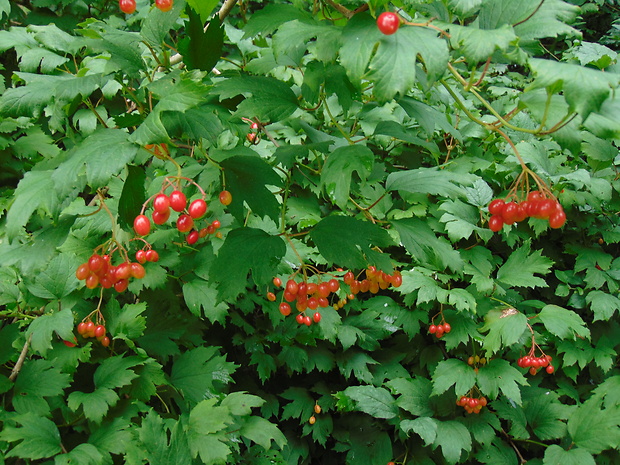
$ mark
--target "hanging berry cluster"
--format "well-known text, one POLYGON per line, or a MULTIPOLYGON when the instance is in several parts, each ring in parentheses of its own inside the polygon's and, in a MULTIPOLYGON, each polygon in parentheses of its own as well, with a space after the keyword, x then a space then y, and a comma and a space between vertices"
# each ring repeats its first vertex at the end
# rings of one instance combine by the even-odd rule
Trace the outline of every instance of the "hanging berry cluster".
MULTIPOLYGON (((222 237, 218 230, 221 225, 220 220, 214 220, 200 228, 197 221, 203 217, 207 211, 206 194, 202 188, 189 178, 175 177, 167 177, 164 181, 161 191, 146 201, 143 206, 141 212, 134 220, 134 231, 140 236, 147 236, 151 230, 151 219, 155 225, 163 225, 170 219, 171 211, 180 213, 176 220, 176 227, 179 232, 186 234, 186 242, 190 245, 195 244, 199 239, 211 234, 222 237), (201 198, 195 199, 188 205, 187 197, 180 187, 180 180, 185 180, 197 187, 201 194, 201 198), (144 212, 151 203, 153 208, 150 219, 144 212), (167 189, 172 189, 169 195, 165 193, 167 189)), ((220 200, 223 205, 228 205, 233 200, 229 192, 223 190, 220 194, 220 200)))
POLYGON ((446 322, 442 309, 437 314, 433 316, 431 320, 431 324, 428 329, 429 333, 435 335, 435 337, 439 339, 443 337, 444 334, 450 333, 452 328, 450 324, 446 322), (436 325, 434 320, 440 316, 442 321, 436 325))
MULTIPOLYGON (((126 14, 133 14, 136 10, 137 5, 135 0, 119 0, 119 7, 122 12, 126 14)), ((155 0, 155 6, 163 12, 167 12, 171 10, 173 6, 173 0, 155 0)))
POLYGON ((402 285, 402 276, 400 272, 396 271, 391 275, 382 271, 371 265, 365 271, 365 278, 360 280, 358 275, 357 279, 354 274, 350 271, 345 274, 343 278, 344 283, 350 287, 350 292, 353 296, 361 292, 370 292, 374 294, 378 293, 380 289, 386 289, 391 286, 397 288, 402 285))
POLYGON ((547 355, 535 356, 533 350, 527 355, 519 358, 517 362, 518 366, 522 368, 529 368, 529 373, 535 376, 540 368, 545 368, 546 373, 550 374, 554 373, 555 369, 551 363, 552 357, 547 355))
MULTIPOLYGON (((115 267, 112 263, 112 253, 100 255, 96 252, 91 255, 87 262, 78 266, 75 275, 78 280, 84 280, 87 288, 92 289, 99 287, 106 289, 114 287, 117 292, 122 292, 126 290, 131 278, 142 279, 146 273, 144 268, 141 263, 135 262, 131 262, 126 259, 115 267)), ((155 261, 159 260, 158 253, 151 249, 147 251, 142 250, 144 256, 148 255, 151 259, 150 261, 155 261)))
POLYGON ((487 399, 483 396, 477 398, 473 397, 463 396, 456 401, 457 405, 464 408, 467 413, 472 414, 479 414, 482 408, 487 405, 487 399))
POLYGON ((528 194, 526 200, 519 202, 511 201, 507 202, 503 199, 494 199, 488 206, 489 213, 492 215, 489 220, 489 227, 492 231, 497 232, 501 230, 505 224, 513 224, 523 221, 528 218, 534 218, 547 220, 551 228, 556 229, 560 228, 566 223, 566 215, 560 203, 554 197, 549 197, 544 193, 540 191, 533 191, 528 194))
POLYGON ((103 347, 108 347, 110 343, 110 338, 106 334, 106 329, 102 321, 98 321, 96 325, 91 319, 90 315, 77 325, 77 331, 82 337, 86 339, 91 338, 95 338, 100 342, 103 347))

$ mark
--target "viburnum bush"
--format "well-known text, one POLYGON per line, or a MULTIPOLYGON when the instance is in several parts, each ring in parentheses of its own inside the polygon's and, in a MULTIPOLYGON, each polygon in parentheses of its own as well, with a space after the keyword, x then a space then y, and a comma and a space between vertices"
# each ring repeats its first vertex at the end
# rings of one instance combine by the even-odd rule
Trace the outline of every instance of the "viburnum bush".
POLYGON ((502 464, 583 465, 620 463, 620 371, 618 365, 620 295, 620 116, 617 5, 599 0, 437 0, 401 2, 151 0, 0 0, 2 71, 0 109, 0 464, 107 464, 502 464))

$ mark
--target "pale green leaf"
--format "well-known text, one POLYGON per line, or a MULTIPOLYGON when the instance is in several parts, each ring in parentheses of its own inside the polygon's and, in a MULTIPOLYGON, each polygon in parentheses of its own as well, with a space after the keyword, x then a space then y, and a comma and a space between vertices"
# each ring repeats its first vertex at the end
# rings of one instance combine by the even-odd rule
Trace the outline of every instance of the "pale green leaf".
POLYGON ((79 281, 75 278, 74 261, 67 254, 60 254, 53 258, 46 268, 37 274, 36 280, 32 281, 28 280, 27 285, 29 291, 36 296, 46 299, 55 299, 59 300, 72 292, 79 286, 79 281))
POLYGON ((527 328, 527 317, 513 308, 498 310, 492 310, 487 313, 485 317, 485 325, 480 330, 480 332, 488 332, 483 341, 483 346, 488 352, 495 353, 501 349, 517 343, 527 328))
POLYGON ((571 448, 570 450, 566 450, 557 445, 553 444, 548 447, 545 451, 543 462, 544 465, 595 465, 595 460, 589 452, 583 449, 577 448, 571 448))
POLYGON ((119 398, 118 394, 110 388, 101 388, 89 393, 77 391, 70 393, 67 399, 67 405, 72 411, 77 411, 81 404, 83 408, 84 416, 88 419, 96 423, 100 423, 103 418, 110 408, 114 406, 118 402, 119 398))
POLYGON ((620 310, 620 299, 612 294, 598 290, 592 290, 586 296, 586 301, 590 306, 591 309, 594 314, 594 321, 602 320, 603 321, 609 321, 616 311, 616 310, 620 310))
POLYGON ((518 385, 527 385, 527 381, 518 369, 505 360, 495 358, 488 361, 488 363, 480 367, 476 376, 477 384, 482 392, 492 398, 497 398, 500 392, 518 405, 521 405, 521 393, 518 385))
POLYGON ((11 426, 5 423, 0 434, 0 440, 10 443, 21 441, 5 454, 6 457, 16 457, 35 460, 50 457, 55 455, 61 451, 61 438, 57 427, 50 419, 38 416, 33 413, 27 413, 14 418, 21 427, 11 426))
POLYGON ((545 327, 549 332, 562 339, 575 339, 578 337, 590 339, 590 332, 585 323, 579 315, 573 311, 551 304, 545 306, 538 315, 545 327))
POLYGON ((600 406, 600 401, 594 398, 576 408, 568 420, 568 431, 574 443, 581 448, 592 454, 600 454, 604 449, 615 448, 620 441, 620 413, 617 407, 602 410, 600 406))
POLYGON ((436 448, 440 446, 444 457, 449 464, 456 464, 460 459, 463 451, 467 452, 471 451, 472 444, 470 432, 463 424, 455 421, 437 422, 437 432, 434 444, 436 448))
POLYGON ((252 416, 247 419, 240 428, 239 433, 242 436, 251 440, 260 445, 266 450, 270 450, 272 441, 273 441, 281 448, 285 446, 287 442, 286 438, 276 425, 261 417, 252 416))
POLYGON ((202 279, 197 278, 187 282, 183 286, 183 296, 188 307, 193 314, 200 318, 204 312, 204 316, 214 323, 217 322, 223 323, 228 313, 228 305, 223 302, 217 303, 217 289, 207 281, 202 279))
POLYGON ((52 347, 51 343, 55 332, 61 339, 72 341, 74 337, 73 328, 74 330, 74 320, 72 312, 66 308, 60 311, 47 313, 35 319, 28 328, 27 333, 31 338, 31 348, 44 356, 52 347))
POLYGON ((367 147, 359 145, 347 145, 336 149, 328 156, 321 172, 321 186, 325 191, 341 209, 345 209, 349 199, 349 195, 351 188, 351 179, 353 172, 356 172, 361 181, 365 181, 372 170, 374 162, 374 153, 367 147))
POLYGON ((430 194, 444 197, 453 198, 462 197, 466 195, 460 184, 464 181, 468 182, 469 178, 446 171, 440 170, 433 168, 418 168, 418 169, 396 172, 389 174, 386 183, 386 190, 391 191, 401 190, 406 192, 430 194))
POLYGON ((350 386, 344 390, 344 394, 355 401, 356 409, 376 418, 390 419, 398 416, 398 410, 395 399, 392 396, 385 388, 370 386, 350 386))
POLYGON ((465 26, 455 24, 445 25, 450 33, 450 40, 453 47, 461 52, 469 60, 474 63, 485 61, 489 57, 497 50, 506 51, 511 43, 517 39, 513 28, 509 25, 504 25, 496 29, 479 29, 471 25, 465 26))
POLYGON ((422 438, 426 446, 434 443, 437 437, 438 421, 433 418, 427 417, 419 417, 413 420, 404 420, 400 422, 400 427, 405 433, 409 433, 412 431, 422 438))
POLYGON ((548 287, 546 280, 534 275, 539 274, 546 275, 554 262, 548 258, 543 256, 540 250, 530 253, 530 244, 526 243, 512 253, 503 265, 499 269, 497 275, 497 280, 511 287, 548 287))
POLYGON ((424 378, 417 377, 412 379, 399 378, 391 380, 386 384, 399 396, 396 400, 397 406, 417 416, 429 416, 433 415, 433 410, 430 406, 429 401, 432 391, 432 385, 430 381, 424 378))
POLYGON ((441 394, 448 390, 450 387, 455 386, 455 393, 457 397, 467 394, 476 381, 476 375, 472 367, 460 360, 454 358, 439 362, 432 376, 433 386, 432 394, 437 395, 441 394))

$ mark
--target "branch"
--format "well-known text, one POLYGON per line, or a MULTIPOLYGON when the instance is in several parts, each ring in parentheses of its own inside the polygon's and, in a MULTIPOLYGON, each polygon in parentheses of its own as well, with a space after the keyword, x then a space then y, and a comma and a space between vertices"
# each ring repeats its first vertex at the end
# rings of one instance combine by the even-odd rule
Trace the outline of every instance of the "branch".
POLYGON ((32 337, 32 333, 26 341, 24 345, 17 361, 9 377, 9 381, 14 381, 19 373, 22 367, 26 357, 29 347, 30 342, 32 337))

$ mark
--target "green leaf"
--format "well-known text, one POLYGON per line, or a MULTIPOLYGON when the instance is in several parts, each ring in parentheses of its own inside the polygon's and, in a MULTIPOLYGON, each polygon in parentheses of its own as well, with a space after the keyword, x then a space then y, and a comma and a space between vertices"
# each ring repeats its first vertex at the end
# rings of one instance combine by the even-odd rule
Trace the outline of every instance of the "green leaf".
POLYGON ((546 275, 553 263, 553 261, 543 256, 540 250, 530 253, 530 244, 526 243, 522 246, 513 252, 506 261, 499 269, 497 275, 497 280, 511 287, 548 287, 546 281, 535 275, 536 273, 546 275))
POLYGON ((58 455, 54 457, 54 465, 96 465, 102 463, 104 460, 104 456, 94 445, 85 443, 87 444, 80 444, 75 447, 68 453, 58 455))
POLYGON ((239 392, 234 392, 227 394, 225 398, 221 401, 221 406, 229 409, 232 415, 239 416, 246 416, 251 414, 253 408, 261 407, 266 401, 258 396, 249 394, 240 390, 239 392))
POLYGON ((233 419, 228 408, 221 406, 216 406, 217 401, 216 397, 199 402, 191 411, 189 417, 190 439, 190 446, 192 441, 192 436, 194 441, 198 441, 200 437, 215 433, 225 429, 229 425, 233 423, 233 419))
POLYGON ((364 382, 371 382, 373 376, 369 369, 368 365, 376 365, 378 362, 365 353, 354 349, 344 351, 340 357, 337 357, 337 363, 341 373, 344 377, 349 378, 353 374, 357 380, 364 382))
POLYGON ((613 408, 601 410, 599 400, 593 398, 576 408, 571 415, 568 421, 568 431, 574 443, 581 448, 592 454, 598 454, 607 449, 616 447, 620 440, 620 417, 617 408, 613 408))
POLYGON ((401 190, 405 192, 431 194, 451 198, 464 197, 465 193, 463 189, 459 184, 465 179, 459 175, 446 171, 438 170, 434 168, 419 168, 412 170, 395 172, 388 175, 386 183, 386 190, 391 191, 401 190))
POLYGON ((186 303, 191 312, 196 316, 201 317, 203 313, 213 323, 218 322, 223 323, 228 313, 228 305, 223 302, 217 303, 217 290, 209 281, 197 278, 187 282, 183 286, 183 295, 186 303))
MULTIPOLYGON (((142 25, 140 33, 146 42, 155 47, 161 47, 165 39, 178 21, 179 17, 186 5, 185 0, 174 0, 172 11, 164 12, 156 8, 151 8, 142 25)), ((203 3, 203 0, 190 0, 189 3, 194 4, 197 2, 203 3)), ((202 14, 201 8, 196 10, 202 14)))
POLYGON ((538 315, 545 327, 550 333, 562 339, 570 338, 574 340, 578 337, 590 339, 590 332, 581 317, 576 313, 570 310, 554 305, 546 305, 538 315))
POLYGON ((391 239, 385 230, 369 222, 359 220, 345 216, 328 216, 319 222, 310 232, 310 237, 321 253, 327 261, 347 268, 358 269, 367 267, 372 246, 384 247, 391 244, 391 239))
POLYGON ((405 219, 392 221, 393 226, 399 234, 402 243, 413 258, 423 265, 428 265, 435 266, 439 269, 445 269, 449 268, 456 272, 462 271, 464 263, 459 254, 445 238, 436 236, 436 234, 425 221, 415 218, 407 218, 405 219))
MULTIPOLYGON (((434 412, 430 405, 429 400, 432 393, 432 385, 430 381, 424 378, 418 377, 410 379, 399 378, 388 381, 387 386, 394 390, 399 396, 396 401, 397 406, 417 416, 423 417, 432 416, 434 412)), ((433 442, 434 438, 427 442, 433 442)))
POLYGON ((446 70, 449 56, 447 42, 437 37, 437 32, 429 28, 415 27, 402 28, 395 34, 381 37, 377 51, 370 63, 368 78, 375 81, 374 92, 379 101, 387 101, 399 94, 404 95, 415 85, 417 76, 416 66, 417 56, 420 55, 424 63, 427 75, 426 80, 431 83, 441 78, 446 70))
POLYGON ((508 398, 515 402, 517 405, 521 405, 521 393, 518 385, 527 385, 527 381, 518 369, 505 360, 493 358, 489 360, 487 364, 480 366, 476 378, 478 386, 482 392, 492 398, 497 398, 500 391, 508 398))
POLYGON ((233 201, 228 207, 231 213, 242 223, 245 216, 244 201, 253 213, 261 217, 268 216, 278 223, 280 212, 280 206, 274 195, 267 186, 282 187, 282 180, 276 173, 273 168, 260 158, 251 156, 233 156, 221 162, 221 166, 224 170, 227 188, 231 193, 233 201))
POLYGON ((257 118, 263 122, 280 121, 291 115, 298 107, 298 101, 290 87, 283 82, 271 77, 261 76, 241 76, 230 78, 219 82, 213 87, 213 92, 219 95, 221 100, 243 95, 245 98, 238 106, 235 114, 249 118, 257 118))
POLYGON ((224 37, 224 30, 220 23, 219 15, 215 15, 204 29, 204 21, 201 16, 192 9, 187 9, 189 21, 186 27, 187 36, 179 42, 179 51, 183 57, 183 61, 188 69, 197 69, 210 72, 221 57, 224 37))
POLYGON ((226 361, 225 357, 217 355, 217 347, 199 347, 195 349, 187 351, 177 358, 172 367, 171 380, 171 384, 181 391, 184 397, 194 403, 198 403, 214 391, 214 382, 228 383, 232 380, 230 376, 236 369, 235 365, 226 361))
POLYGON ((345 210, 348 203, 351 186, 351 179, 353 172, 357 173, 361 181, 365 181, 370 174, 372 170, 374 162, 374 153, 367 147, 359 145, 348 145, 336 149, 328 156, 321 171, 321 186, 327 194, 341 209, 345 210))
POLYGON ((452 46, 463 54, 470 62, 475 63, 485 61, 497 50, 506 51, 512 42, 516 40, 516 36, 512 27, 506 24, 496 29, 481 29, 476 28, 471 25, 465 26, 454 24, 446 25, 446 29, 450 32, 450 41, 452 46))
POLYGON ((74 262, 67 254, 59 254, 51 260, 47 267, 38 274, 35 281, 27 283, 28 290, 36 296, 46 299, 55 299, 59 300, 78 288, 79 282, 76 278, 73 266, 74 262))
POLYGON ((133 222, 136 216, 140 214, 142 206, 146 199, 146 195, 144 187, 146 178, 146 174, 143 168, 133 165, 127 165, 127 173, 119 201, 118 214, 119 222, 121 227, 126 230, 131 230, 133 227, 133 222))
POLYGON ((606 99, 610 97, 611 89, 617 87, 620 82, 620 76, 577 65, 549 60, 535 59, 530 59, 529 63, 536 78, 527 90, 542 88, 554 89, 557 93, 561 90, 571 110, 575 111, 581 115, 584 120, 590 113, 598 111, 606 99), (581 84, 587 82, 587 87, 581 84))
POLYGON ((101 362, 94 374, 94 383, 97 388, 119 388, 129 384, 134 379, 138 376, 131 368, 137 365, 141 365, 143 361, 137 357, 126 357, 122 355, 110 357, 101 362))
POLYGON ((187 0, 187 4, 197 13, 204 23, 211 14, 219 2, 216 0, 187 0))
POLYGON ((95 188, 107 185, 111 177, 118 175, 124 170, 126 165, 132 162, 137 154, 138 148, 135 144, 131 142, 127 133, 118 129, 105 128, 97 131, 86 138, 72 151, 68 159, 59 165, 52 176, 55 182, 59 184, 70 183, 77 183, 78 177, 85 172, 89 185, 95 188))
POLYGON ((432 394, 437 395, 442 394, 454 385, 455 387, 455 393, 457 397, 467 394, 475 383, 476 377, 474 370, 466 363, 457 359, 450 359, 439 362, 432 376, 433 386, 432 394))
POLYGON ((365 73, 376 43, 380 40, 382 35, 376 25, 376 20, 366 13, 362 12, 353 16, 347 23, 343 31, 342 38, 342 46, 340 52, 340 61, 354 82, 359 82, 365 73))
POLYGON ((527 328, 527 317, 513 308, 498 310, 492 310, 487 313, 485 317, 485 325, 480 330, 480 332, 488 332, 483 342, 483 346, 488 352, 495 353, 501 349, 517 343, 527 328))
POLYGON ((125 452, 128 444, 133 440, 132 434, 129 429, 130 428, 128 420, 119 418, 115 418, 109 422, 105 422, 92 432, 89 438, 88 442, 96 447, 100 450, 115 454, 120 454, 125 452))
POLYGON ((19 183, 14 195, 15 199, 11 206, 6 217, 6 230, 8 238, 12 239, 20 234, 34 212, 40 209, 51 216, 55 216, 58 212, 60 205, 59 199, 55 193, 55 186, 51 175, 54 171, 38 171, 34 170, 26 173, 19 183))
POLYGON ((413 420, 402 420, 399 427, 407 434, 411 431, 415 432, 424 441, 424 445, 431 445, 436 441, 438 425, 439 421, 429 417, 420 417, 413 420))
POLYGON ((251 271, 253 282, 258 286, 268 283, 276 274, 278 264, 286 252, 286 246, 282 238, 270 235, 262 230, 244 227, 232 230, 228 234, 213 263, 210 275, 218 284, 218 298, 223 299, 234 299, 245 290, 248 275, 251 271))
POLYGON ((143 335, 146 327, 146 318, 142 315, 147 309, 146 303, 142 302, 137 304, 127 304, 123 306, 122 310, 116 305, 111 309, 111 302, 108 306, 109 314, 106 326, 109 332, 116 338, 128 340, 134 340, 143 335))
POLYGON ((620 299, 617 297, 605 292, 598 290, 593 290, 588 293, 585 298, 587 303, 590 304, 591 309, 594 314, 594 321, 602 320, 603 321, 609 321, 617 310, 620 310, 620 299))
POLYGON ((5 423, 1 432, 0 430, 0 440, 10 443, 22 441, 5 454, 6 457, 16 457, 35 460, 53 456, 61 452, 61 441, 58 429, 54 423, 47 418, 38 416, 33 413, 27 413, 14 418, 20 427, 11 426, 5 423))
POLYGON ((51 341, 55 332, 61 339, 72 341, 74 337, 73 331, 74 325, 73 313, 66 308, 59 311, 45 314, 35 319, 28 328, 27 335, 31 336, 31 346, 33 350, 43 355, 52 347, 51 341))
POLYGON ((472 444, 471 441, 471 436, 468 429, 461 423, 455 421, 437 422, 437 432, 434 444, 435 447, 441 447, 443 455, 448 463, 453 464, 459 461, 463 451, 467 452, 471 451, 472 444))
POLYGON ((345 395, 352 399, 356 402, 356 409, 365 413, 375 418, 390 419, 398 416, 398 410, 395 399, 392 396, 385 388, 366 385, 367 386, 350 386, 343 391, 345 395))
POLYGON ((13 406, 17 412, 22 413, 32 412, 42 416, 47 416, 49 412, 49 406, 43 398, 62 394, 63 390, 69 386, 71 378, 68 374, 63 373, 50 362, 46 360, 29 360, 24 363, 15 382, 13 402, 13 406), (45 383, 40 381, 45 379, 45 383))
POLYGON ((545 451, 543 462, 544 465, 595 465, 596 462, 590 453, 583 449, 577 448, 573 448, 569 450, 565 450, 561 447, 555 444, 549 446, 545 451))
POLYGON ((276 425, 261 417, 252 416, 248 418, 243 424, 240 429, 239 434, 244 437, 251 440, 260 445, 266 450, 271 450, 271 442, 274 441, 281 449, 288 443, 286 438, 276 425))
POLYGON ((172 464, 176 463, 183 464, 187 464, 191 463, 191 458, 190 449, 183 423, 180 421, 168 420, 164 425, 163 421, 152 409, 143 420, 139 432, 139 437, 144 449, 144 453, 148 463, 155 464, 172 464))
POLYGON ((290 21, 299 20, 312 20, 312 16, 307 12, 298 8, 291 4, 268 4, 252 15, 244 29, 244 38, 252 38, 259 34, 270 34, 277 30, 280 25, 290 21))

